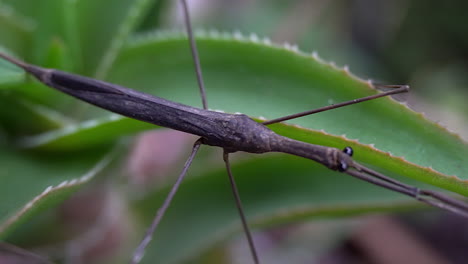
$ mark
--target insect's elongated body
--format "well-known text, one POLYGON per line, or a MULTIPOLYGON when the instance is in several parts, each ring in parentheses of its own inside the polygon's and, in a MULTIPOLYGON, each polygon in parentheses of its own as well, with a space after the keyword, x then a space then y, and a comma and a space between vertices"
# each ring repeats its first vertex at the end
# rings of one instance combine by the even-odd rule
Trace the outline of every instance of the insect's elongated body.
POLYGON ((171 101, 113 84, 53 69, 47 69, 25 63, 1 53, 0 57, 5 59, 19 66, 34 76, 43 83, 60 91, 97 106, 132 118, 200 136, 200 143, 223 148, 227 152, 242 151, 252 153, 281 152, 298 156, 313 160, 320 163, 333 170, 341 171, 389 189, 406 194, 431 205, 453 211, 468 217, 468 205, 444 195, 430 191, 422 191, 414 187, 403 184, 365 167, 357 163, 351 158, 352 152, 339 150, 334 148, 297 141, 277 134, 262 124, 257 122, 242 114, 230 114, 212 111, 189 106, 171 101), (419 196, 428 196, 438 201, 428 200, 419 196), (450 200, 450 205, 443 204, 450 200), (347 170, 351 167, 355 170, 347 170), (378 178, 381 182, 373 178, 378 178))
POLYGON ((337 149, 297 141, 277 134, 264 125, 256 122, 244 114, 231 114, 201 109, 174 102, 158 97, 113 84, 53 69, 47 69, 32 65, 1 55, 0 56, 22 67, 43 83, 60 91, 97 106, 128 117, 161 126, 200 136, 202 144, 221 147, 229 152, 242 151, 252 153, 281 152, 295 155, 314 160, 334 170, 341 170, 342 165, 346 166, 352 162, 349 156, 337 149))

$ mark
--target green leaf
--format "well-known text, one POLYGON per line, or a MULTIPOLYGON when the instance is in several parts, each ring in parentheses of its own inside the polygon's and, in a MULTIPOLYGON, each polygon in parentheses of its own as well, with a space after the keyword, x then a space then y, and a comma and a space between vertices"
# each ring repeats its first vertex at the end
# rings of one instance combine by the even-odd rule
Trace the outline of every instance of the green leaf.
POLYGON ((90 120, 77 124, 71 124, 59 129, 50 131, 34 136, 24 137, 19 140, 18 145, 24 148, 35 148, 36 150, 57 151, 85 150, 97 146, 114 142, 121 136, 155 128, 154 125, 149 124, 112 114, 105 118, 90 120))
MULTIPOLYGON (((322 61, 316 55, 299 52, 292 47, 284 47, 267 44, 254 36, 250 38, 214 33, 198 37, 198 41, 207 90, 210 108, 223 110, 229 112, 241 112, 251 116, 277 117, 369 95, 377 93, 367 82, 352 76, 347 69, 338 68, 322 61)), ((456 175, 460 178, 457 182, 459 186, 455 187, 458 191, 468 194, 461 180, 468 178, 468 169, 465 165, 467 160, 468 145, 457 136, 413 111, 389 98, 382 98, 377 100, 326 112, 294 120, 290 122, 315 131, 323 130, 330 135, 343 136, 346 141, 364 145, 370 145, 392 156, 401 157, 410 162, 423 167, 430 167, 446 175, 456 175)), ((148 91, 170 100, 200 106, 197 87, 186 89, 196 84, 185 38, 174 36, 165 38, 160 36, 143 38, 129 46, 118 60, 109 76, 110 80, 126 86, 148 91)), ((376 162, 382 168, 406 175, 406 170, 385 165, 387 158, 382 156, 375 161, 369 157, 363 161, 370 163, 376 162)), ((311 136, 307 141, 342 147, 321 137, 315 138, 311 136)), ((406 176, 422 180, 431 176, 409 174, 406 176)), ((290 137, 305 137, 291 129, 290 137)), ((356 157, 359 161, 363 155, 356 151, 356 157)))
POLYGON ((27 45, 32 37, 32 33, 36 25, 32 20, 18 13, 15 8, 11 6, 4 3, 0 3, 0 39, 1 45, 7 48, 12 51, 16 52, 20 54, 24 52, 28 49, 27 45))
POLYGON ((144 11, 148 14, 140 24, 137 29, 138 32, 143 31, 141 32, 153 30, 163 24, 164 20, 170 13, 170 9, 169 8, 171 3, 173 3, 169 0, 157 0, 159 1, 154 1, 149 5, 148 10, 144 11))
MULTIPOLYGON (((1 61, 0 62, 0 91, 2 90, 9 89, 13 89, 17 83, 18 84, 19 84, 23 82, 26 76, 24 72, 20 69, 3 60, 1 61)), ((4 52, 4 48, 0 47, 0 50, 4 52)))
POLYGON ((96 76, 101 79, 105 77, 108 71, 125 42, 128 38, 131 33, 138 24, 144 15, 148 8, 154 1, 150 0, 135 0, 132 4, 128 10, 127 14, 118 28, 111 41, 109 47, 106 51, 96 71, 95 77, 96 76))
POLYGON ((19 226, 27 221, 33 216, 49 208, 56 206, 62 202, 71 194, 94 178, 111 160, 110 155, 103 158, 105 149, 84 155, 49 155, 29 153, 16 151, 4 145, 0 149, 0 180, 2 183, 0 187, 0 193, 2 193, 2 202, 0 206, 0 238, 5 238, 19 226))
POLYGON ((0 96, 0 103, 5 111, 0 111, 0 125, 2 125, 6 131, 16 136, 25 135, 30 135, 44 132, 46 131, 60 128, 72 122, 58 112, 38 104, 33 103, 28 100, 14 96, 11 94, 0 96))
POLYGON ((140 0, 136 1, 130 0, 106 0, 100 1, 86 0, 79 2, 77 11, 78 21, 80 21, 78 35, 79 33, 83 56, 86 60, 83 63, 83 72, 89 75, 93 76, 97 70, 97 66, 104 60, 113 60, 116 52, 120 49, 122 42, 136 25, 145 13, 145 8, 152 0, 140 0), (110 58, 105 59, 106 56, 110 58))
POLYGON ((65 15, 66 3, 71 1, 53 0, 44 0, 42 4, 37 6, 36 15, 37 22, 40 26, 35 33, 34 44, 31 52, 32 60, 43 65, 47 60, 47 53, 45 52, 49 47, 54 38, 55 38, 68 44, 64 36, 66 31, 69 29, 65 19, 65 15))

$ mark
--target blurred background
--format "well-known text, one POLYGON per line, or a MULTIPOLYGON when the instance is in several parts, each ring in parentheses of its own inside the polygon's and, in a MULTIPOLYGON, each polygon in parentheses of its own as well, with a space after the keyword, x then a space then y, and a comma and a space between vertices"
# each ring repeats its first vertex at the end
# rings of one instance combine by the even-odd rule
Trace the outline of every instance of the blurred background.
MULTIPOLYGON (((364 79, 371 79, 382 84, 410 84, 412 91, 397 98, 408 103, 410 107, 467 139, 468 133, 466 126, 468 74, 466 74, 468 50, 467 16, 468 2, 461 0, 442 1, 430 0, 290 0, 188 0, 195 28, 215 29, 230 32, 238 30, 245 34, 254 33, 261 37, 268 37, 274 42, 296 44, 304 52, 317 51, 320 57, 341 67, 348 65, 352 73, 364 79)), ((445 212, 417 212, 357 217, 332 220, 326 219, 294 224, 253 232, 263 263, 321 263, 328 264, 367 263, 371 264, 404 263, 465 263, 468 258, 468 222, 445 212)), ((81 191, 61 207, 61 213, 71 229, 78 233, 86 229, 91 239, 84 237, 76 241, 67 263, 111 263, 125 242, 125 238, 131 230, 122 198, 111 188, 104 184, 81 191), (97 218, 101 218, 91 231, 81 223, 97 218)), ((141 188, 167 180, 166 175, 175 175, 181 165, 193 139, 183 134, 166 131, 145 133, 136 139, 126 162, 130 183, 141 188)), ((251 262, 244 237, 241 233, 233 239, 203 253, 198 258, 185 263, 219 263, 220 258, 227 263, 239 264, 251 262)), ((167 29, 182 27, 182 15, 178 1, 161 0, 154 3, 153 10, 165 10, 156 16, 149 15, 138 29, 143 32, 158 24, 167 29)))

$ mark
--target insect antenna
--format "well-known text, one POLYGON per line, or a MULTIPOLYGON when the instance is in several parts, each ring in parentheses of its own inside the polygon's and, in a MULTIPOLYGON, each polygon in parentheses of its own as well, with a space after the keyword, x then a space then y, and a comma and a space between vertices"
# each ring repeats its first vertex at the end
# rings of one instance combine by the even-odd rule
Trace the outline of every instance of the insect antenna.
POLYGON ((265 125, 269 125, 289 120, 305 116, 338 108, 371 100, 395 94, 403 93, 409 91, 409 85, 375 85, 376 88, 391 88, 392 90, 385 92, 380 93, 373 95, 352 100, 319 108, 290 115, 262 122, 265 125))

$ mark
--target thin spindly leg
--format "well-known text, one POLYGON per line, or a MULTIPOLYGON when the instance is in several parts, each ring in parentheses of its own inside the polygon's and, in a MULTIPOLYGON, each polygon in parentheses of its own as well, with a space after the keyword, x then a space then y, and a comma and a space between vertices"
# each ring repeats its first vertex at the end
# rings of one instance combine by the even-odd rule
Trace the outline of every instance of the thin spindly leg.
POLYGON ((162 219, 171 202, 186 174, 193 160, 201 145, 201 141, 197 140, 194 145, 191 153, 184 166, 182 171, 178 177, 176 183, 172 187, 169 193, 164 201, 162 205, 158 210, 154 219, 151 225, 148 229, 139 245, 135 250, 130 264, 136 264, 140 262, 144 255, 145 249, 151 240, 153 235, 162 219))
POLYGON ((259 260, 255 246, 250 230, 247 223, 242 204, 236 183, 232 174, 229 161, 229 156, 228 152, 224 151, 223 158, 225 162, 227 171, 229 178, 231 186, 232 191, 235 199, 236 204, 242 223, 244 231, 246 235, 251 253, 255 264, 259 264, 259 260))
POLYGON ((185 23, 189 41, 192 55, 194 63, 197 79, 198 85, 200 90, 200 94, 202 99, 203 109, 207 110, 208 108, 205 89, 204 85, 202 72, 199 58, 198 53, 198 48, 197 50, 195 39, 194 39, 188 7, 186 0, 181 0, 183 8, 184 14, 185 23))
POLYGON ((338 108, 371 100, 395 94, 407 92, 409 91, 409 85, 377 85, 377 87, 385 88, 389 88, 394 89, 389 91, 380 93, 374 95, 348 101, 319 108, 286 116, 274 119, 267 121, 261 123, 267 125, 273 124, 293 119, 325 111, 338 108))

